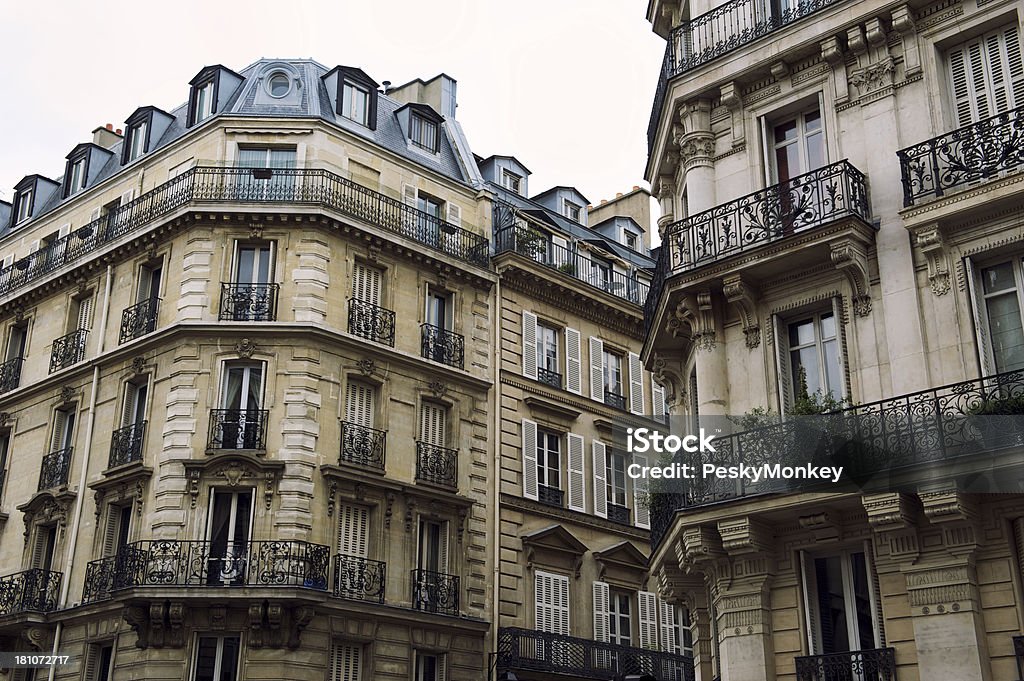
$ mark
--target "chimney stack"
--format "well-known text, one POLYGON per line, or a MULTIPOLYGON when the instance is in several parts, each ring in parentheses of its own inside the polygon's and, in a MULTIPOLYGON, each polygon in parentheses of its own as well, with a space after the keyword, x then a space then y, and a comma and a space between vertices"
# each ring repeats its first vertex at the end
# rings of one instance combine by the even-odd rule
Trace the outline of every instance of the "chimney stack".
POLYGON ((111 149, 122 140, 121 129, 114 131, 113 124, 108 123, 104 126, 98 127, 92 131, 93 139, 93 143, 106 149, 111 149))

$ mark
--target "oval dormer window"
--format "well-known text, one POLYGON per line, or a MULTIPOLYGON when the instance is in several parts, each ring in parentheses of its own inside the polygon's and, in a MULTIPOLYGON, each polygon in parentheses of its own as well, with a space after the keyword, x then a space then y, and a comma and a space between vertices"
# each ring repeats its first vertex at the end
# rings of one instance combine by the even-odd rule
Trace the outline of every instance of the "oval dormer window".
POLYGON ((278 98, 283 98, 289 93, 291 86, 291 80, 288 75, 282 72, 276 72, 269 77, 268 82, 268 90, 271 96, 278 98))

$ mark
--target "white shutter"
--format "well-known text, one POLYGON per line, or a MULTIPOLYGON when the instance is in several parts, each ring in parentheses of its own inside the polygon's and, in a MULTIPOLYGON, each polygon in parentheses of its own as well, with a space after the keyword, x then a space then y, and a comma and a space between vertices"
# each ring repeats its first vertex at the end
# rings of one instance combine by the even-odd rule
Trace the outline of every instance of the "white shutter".
MULTIPOLYGON (((792 385, 788 341, 788 325, 777 315, 773 315, 776 362, 779 408, 780 415, 784 415, 790 411, 794 392, 797 387, 792 385)), ((696 414, 696 405, 691 403, 691 411, 696 414)))
POLYGON ((447 662, 447 654, 437 654, 437 681, 448 681, 447 662))
POLYGON ((121 427, 125 427, 134 424, 135 421, 136 405, 139 395, 140 384, 130 382, 125 384, 125 392, 122 406, 121 423, 121 427))
POLYGON ((41 568, 45 562, 45 555, 47 551, 50 527, 38 525, 36 527, 30 566, 32 568, 41 568))
POLYGON ((628 356, 629 386, 629 393, 630 409, 633 414, 644 415, 643 390, 643 368, 638 354, 630 352, 628 356))
POLYGON ((648 650, 655 650, 659 649, 658 634, 658 606, 656 593, 639 590, 638 595, 639 627, 639 647, 648 650))
POLYGON ((1021 52, 1017 25, 1011 24, 1007 29, 985 36, 984 40, 987 59, 990 68, 993 106, 993 114, 1002 113, 1014 108, 1024 96, 1024 67, 1021 62, 1021 52))
POLYGON ((102 556, 107 557, 115 555, 117 546, 116 545, 117 539, 120 533, 121 507, 109 503, 106 508, 106 519, 104 527, 103 543, 102 548, 102 556))
POLYGON ((425 443, 443 447, 447 443, 446 430, 446 411, 442 406, 430 403, 421 403, 420 436, 420 440, 425 443))
POLYGON ((38 240, 34 240, 30 242, 29 253, 30 254, 36 253, 39 249, 40 241, 38 240))
POLYGON ((449 574, 449 524, 446 520, 445 522, 440 523, 438 552, 440 573, 449 574))
POLYGON ((121 194, 119 203, 121 208, 130 203, 134 198, 135 191, 134 188, 128 190, 121 194))
POLYGON ((603 341, 595 337, 590 337, 589 341, 590 361, 590 381, 591 399, 598 401, 604 402, 603 352, 603 341))
POLYGON ((107 679, 97 679, 97 673, 98 659, 101 654, 101 647, 94 644, 88 646, 86 656, 84 681, 107 681, 107 679))
POLYGON ((609 585, 603 582, 595 581, 593 585, 594 636, 594 641, 605 643, 609 642, 609 622, 610 594, 609 585))
POLYGON ((330 671, 330 681, 362 681, 360 677, 361 671, 361 660, 362 646, 334 643, 331 648, 329 665, 330 671))
POLYGON ((524 310, 522 312, 522 358, 523 374, 525 378, 538 379, 537 334, 537 316, 531 312, 524 310))
POLYGON ((980 274, 974 266, 972 259, 968 257, 963 259, 970 298, 970 303, 973 317, 978 360, 982 377, 995 374, 995 366, 989 335, 985 305, 981 288, 980 274))
POLYGON ((374 305, 380 305, 380 297, 382 274, 379 269, 369 267, 357 261, 354 266, 352 283, 353 283, 352 297, 357 300, 374 305))
POLYGON ((675 605, 659 599, 660 631, 660 642, 662 651, 675 654, 680 654, 680 643, 677 639, 675 625, 675 605))
POLYGON ((408 206, 414 208, 418 208, 418 191, 416 187, 412 185, 403 185, 403 202, 408 206))
POLYGON ((373 413, 374 393, 374 388, 368 385, 352 381, 347 386, 345 421, 361 426, 372 428, 374 423, 373 413))
POLYGON ((537 448, 537 426, 535 422, 523 418, 522 423, 522 472, 523 496, 529 499, 538 500, 537 448))
POLYGON ((950 79, 956 111, 957 124, 962 127, 1020 106, 1024 103, 1024 65, 1022 61, 1018 25, 1012 24, 1002 29, 959 45, 949 51, 950 79))
POLYGON ((14 262, 15 256, 14 254, 9 254, 4 256, 1 264, 2 268, 8 268, 12 266, 14 262))
POLYGON ((338 512, 339 521, 338 532, 338 549, 340 554, 362 558, 366 558, 368 554, 369 509, 365 507, 344 503, 339 505, 338 512))
POLYGON ((94 298, 91 296, 80 301, 79 302, 77 325, 76 329, 91 329, 92 323, 92 318, 93 302, 94 298))
POLYGON ((566 389, 576 394, 582 394, 581 371, 581 337, 578 330, 571 328, 566 328, 564 333, 565 337, 566 357, 566 389))
POLYGON ((604 443, 595 440, 592 444, 592 456, 594 487, 594 514, 601 517, 607 518, 606 460, 606 447, 604 443))
POLYGON ((653 418, 659 421, 664 422, 666 414, 665 403, 665 389, 655 381, 652 376, 651 383, 652 405, 652 412, 653 418))
MULTIPOLYGON (((649 482, 647 478, 640 477, 633 480, 633 500, 635 525, 639 528, 646 529, 650 529, 650 514, 648 493, 649 487, 649 482)), ((631 462, 645 468, 648 464, 647 456, 638 454, 633 454, 631 462)))
POLYGON ((63 448, 63 443, 66 441, 69 418, 69 412, 61 410, 55 411, 55 418, 50 451, 53 452, 58 451, 63 448))
POLYGON ((570 510, 585 512, 586 508, 585 503, 584 443, 584 437, 571 433, 567 435, 568 505, 570 510))
POLYGON ((569 635, 569 577, 541 571, 536 571, 535 576, 535 629, 541 632, 565 635, 569 635))
POLYGON ((446 202, 446 221, 457 227, 461 227, 461 207, 450 202, 446 202))

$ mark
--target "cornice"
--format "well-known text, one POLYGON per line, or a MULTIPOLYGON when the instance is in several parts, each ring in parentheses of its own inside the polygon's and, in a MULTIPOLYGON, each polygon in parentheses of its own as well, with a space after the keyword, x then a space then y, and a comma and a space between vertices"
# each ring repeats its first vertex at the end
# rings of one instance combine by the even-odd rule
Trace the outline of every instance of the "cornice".
POLYGON ((632 526, 621 525, 586 513, 551 506, 505 493, 501 493, 500 498, 500 504, 504 507, 521 511, 558 521, 566 521, 596 530, 609 532, 623 537, 645 541, 649 540, 649 532, 632 526))

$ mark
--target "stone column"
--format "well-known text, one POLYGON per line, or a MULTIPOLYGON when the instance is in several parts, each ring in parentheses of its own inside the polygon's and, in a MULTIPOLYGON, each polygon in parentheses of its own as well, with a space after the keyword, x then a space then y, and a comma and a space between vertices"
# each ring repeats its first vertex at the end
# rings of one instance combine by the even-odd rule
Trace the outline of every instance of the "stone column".
POLYGON ((728 413, 728 379, 721 310, 724 303, 717 294, 708 289, 687 297, 675 312, 676 319, 688 325, 691 331, 691 340, 696 345, 695 363, 697 386, 696 407, 700 416, 721 416, 728 413))

